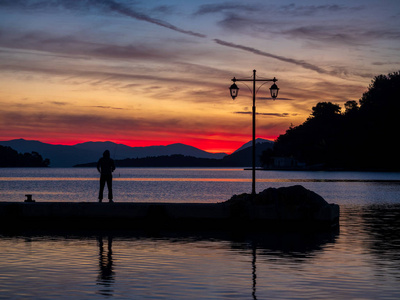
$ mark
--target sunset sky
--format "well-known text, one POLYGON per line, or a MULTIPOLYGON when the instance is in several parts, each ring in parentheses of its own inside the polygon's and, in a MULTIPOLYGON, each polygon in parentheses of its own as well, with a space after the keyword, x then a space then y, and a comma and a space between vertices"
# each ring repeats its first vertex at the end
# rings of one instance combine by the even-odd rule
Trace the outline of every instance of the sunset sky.
POLYGON ((257 94, 257 137, 273 139, 286 131, 291 124, 299 125, 309 116, 313 106, 322 101, 329 101, 342 105, 349 100, 359 100, 374 76, 400 70, 400 0, 260 1, 174 0, 164 1, 148 0, 144 1, 100 0, 73 1, 67 0, 0 0, 0 141, 21 138, 56 144, 74 144, 87 141, 111 141, 134 146, 167 145, 173 143, 184 143, 211 152, 231 152, 251 139, 251 92, 240 82, 240 92, 235 101, 230 98, 228 89, 234 76, 240 78, 251 77, 253 68, 261 78, 277 78, 280 90, 278 99, 274 101, 269 97, 270 82, 261 87, 257 94))

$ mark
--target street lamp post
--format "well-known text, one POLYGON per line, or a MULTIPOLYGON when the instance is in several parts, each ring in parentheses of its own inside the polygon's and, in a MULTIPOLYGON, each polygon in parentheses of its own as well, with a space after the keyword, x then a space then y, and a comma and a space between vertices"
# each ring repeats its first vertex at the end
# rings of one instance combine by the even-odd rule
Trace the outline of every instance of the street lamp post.
POLYGON ((252 115, 252 195, 256 195, 255 186, 255 171, 256 167, 255 158, 256 154, 255 150, 256 144, 255 142, 256 138, 256 125, 255 121, 256 117, 256 105, 255 107, 256 94, 261 87, 267 82, 274 82, 270 88, 270 93, 273 100, 277 99, 279 89, 275 82, 278 80, 275 77, 271 79, 256 78, 256 70, 253 70, 253 79, 240 79, 234 78, 232 79, 233 83, 230 87, 230 94, 233 100, 238 96, 239 89, 237 85, 236 86, 236 81, 242 81, 240 82, 249 81, 253 82, 252 94, 253 98, 252 115), (256 82, 263 82, 257 90, 256 89, 256 82))

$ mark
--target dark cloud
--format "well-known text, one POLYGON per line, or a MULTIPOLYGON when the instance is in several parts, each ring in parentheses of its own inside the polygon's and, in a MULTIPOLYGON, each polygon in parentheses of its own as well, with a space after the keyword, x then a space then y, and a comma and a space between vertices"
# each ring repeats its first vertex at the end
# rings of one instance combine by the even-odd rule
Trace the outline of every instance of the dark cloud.
POLYGON ((0 7, 5 8, 16 9, 30 11, 36 10, 43 11, 49 10, 56 11, 71 10, 75 11, 86 12, 84 13, 90 12, 90 4, 88 0, 75 1, 61 0, 45 0, 47 1, 41 0, 2 0, 0 3, 0 7))
POLYGON ((364 8, 360 6, 328 5, 298 5, 293 3, 288 5, 270 5, 267 7, 260 2, 259 5, 249 4, 232 4, 231 2, 201 5, 194 15, 221 14, 223 18, 217 23, 223 27, 236 31, 245 31, 253 32, 275 33, 277 28, 284 28, 293 23, 297 23, 302 20, 309 22, 308 18, 313 17, 317 19, 335 16, 341 17, 344 14, 351 14, 364 8))
POLYGON ((74 107, 67 109, 56 111, 40 110, 40 107, 32 105, 30 110, 13 108, 5 111, 0 111, 0 127, 7 128, 17 136, 20 134, 26 135, 31 133, 48 137, 53 135, 55 138, 63 136, 74 135, 76 138, 80 136, 115 136, 119 134, 132 137, 149 137, 157 139, 168 137, 169 140, 179 137, 186 136, 206 135, 211 133, 220 132, 230 133, 235 131, 239 132, 243 128, 243 124, 239 122, 233 124, 225 122, 214 122, 216 118, 210 117, 201 119, 191 116, 169 116, 161 112, 146 113, 138 111, 136 113, 114 114, 109 114, 102 110, 79 111, 74 107))
POLYGON ((15 31, 11 32, 0 29, 0 47, 18 49, 35 50, 49 52, 58 54, 64 57, 89 58, 94 57, 119 59, 154 59, 171 57, 172 53, 170 53, 165 49, 159 50, 154 48, 150 49, 145 44, 125 45, 111 45, 103 43, 98 43, 86 40, 86 41, 73 36, 53 36, 48 33, 36 31, 32 31, 23 33, 15 31))
MULTIPOLYGON (((284 97, 277 96, 279 97, 275 100, 284 101, 291 101, 296 99, 284 97)), ((276 101, 270 97, 266 97, 258 96, 257 99, 260 100, 271 100, 276 101)))
POLYGON ((119 110, 128 110, 125 108, 116 107, 108 106, 103 106, 97 105, 99 106, 87 106, 85 107, 94 108, 106 109, 119 110))
MULTIPOLYGON (((115 45, 84 40, 78 37, 68 35, 64 36, 52 36, 50 33, 34 31, 22 33, 14 31, 13 33, 0 29, 0 46, 4 49, 0 52, 5 52, 4 48, 31 50, 46 52, 46 56, 51 55, 68 58, 79 59, 103 58, 108 59, 116 59, 159 60, 170 59, 179 55, 179 53, 169 51, 165 47, 161 49, 154 46, 151 47, 144 43, 139 43, 123 45, 113 44, 115 45)), ((38 52, 34 55, 41 55, 38 52)))
POLYGON ((359 17, 361 12, 366 8, 362 6, 352 6, 332 4, 333 5, 299 5, 294 3, 287 5, 273 5, 268 7, 268 15, 275 18, 265 18, 266 10, 255 5, 246 4, 234 5, 227 3, 217 4, 203 5, 196 11, 195 15, 202 15, 220 13, 223 17, 219 20, 218 24, 224 28, 232 31, 245 33, 252 36, 256 35, 285 37, 291 39, 295 38, 307 41, 312 41, 325 46, 333 46, 366 45, 372 41, 381 39, 396 40, 400 39, 400 30, 391 28, 385 23, 375 24, 369 23, 359 17), (358 19, 353 15, 357 13, 358 19), (345 21, 347 17, 351 22, 345 21))
POLYGON ((400 65, 400 59, 399 61, 395 61, 381 62, 374 62, 371 64, 378 66, 393 65, 400 65))
POLYGON ((156 12, 157 12, 165 14, 170 14, 174 12, 174 6, 168 5, 161 5, 156 7, 151 11, 156 12))
MULTIPOLYGON (((172 52, 165 48, 148 47, 144 44, 110 45, 84 40, 71 36, 65 36, 57 37, 46 35, 40 32, 30 32, 18 35, 18 32, 9 33, 3 29, 0 33, 0 46, 11 48, 45 51, 65 56, 88 58, 94 57, 116 59, 154 59, 168 60, 179 55, 179 52, 172 52)), ((111 0, 88 0, 73 4, 69 1, 64 0, 42 1, 24 1, 20 0, 15 2, 9 1, 3 2, 3 5, 24 5, 28 7, 62 7, 66 9, 77 9, 84 10, 84 7, 94 7, 98 10, 122 14, 133 18, 151 23, 184 33, 203 38, 205 35, 200 34, 178 28, 168 23, 137 11, 130 6, 111 0)), ((303 26, 294 28, 282 30, 275 33, 293 38, 309 39, 315 41, 325 41, 333 43, 351 44, 358 40, 357 33, 347 30, 339 31, 340 27, 303 26)), ((331 75, 339 77, 346 77, 350 74, 347 69, 343 67, 333 66, 329 69, 324 68, 306 61, 277 55, 246 46, 232 43, 218 39, 213 39, 217 44, 250 52, 254 54, 275 59, 300 66, 318 73, 331 75)), ((201 5, 196 14, 206 14, 214 12, 223 12, 227 15, 237 10, 241 12, 246 11, 255 11, 254 6, 242 5, 213 5, 201 5)), ((286 11, 290 11, 298 7, 300 11, 310 13, 320 11, 335 11, 344 10, 343 6, 302 6, 290 5, 279 9, 286 11)), ((246 23, 254 27, 267 27, 269 21, 262 21, 252 20, 248 17, 231 16, 224 22, 235 21, 231 25, 237 27, 241 22, 246 23)), ((386 36, 390 38, 400 37, 400 31, 384 32, 377 30, 371 31, 365 31, 363 36, 386 36)), ((370 77, 370 74, 354 74, 363 77, 370 77)))
POLYGON ((56 101, 52 101, 49 103, 57 106, 64 106, 69 104, 66 102, 56 101))
POLYGON ((253 14, 248 14, 244 15, 240 13, 230 12, 225 14, 223 19, 218 22, 219 25, 224 28, 236 32, 243 32, 250 35, 260 34, 264 35, 269 34, 273 31, 273 28, 279 28, 280 26, 279 21, 274 20, 270 19, 261 18, 257 16, 253 16, 253 14))
POLYGON ((272 15, 280 14, 280 15, 301 16, 309 17, 310 16, 338 13, 345 13, 362 10, 363 6, 347 6, 334 4, 322 5, 298 5, 294 3, 286 5, 268 5, 267 9, 263 9, 263 3, 259 3, 259 5, 255 5, 254 3, 248 4, 237 4, 230 2, 225 2, 225 3, 201 5, 194 14, 199 15, 222 13, 226 14, 237 13, 237 12, 246 14, 250 12, 257 12, 261 13, 265 16, 266 12, 272 15))
POLYGON ((39 77, 43 75, 47 76, 53 80, 62 80, 62 84, 68 84, 73 88, 74 86, 87 85, 104 90, 119 91, 125 91, 137 93, 142 93, 160 100, 166 99, 167 100, 174 96, 177 100, 176 90, 179 89, 181 97, 197 102, 214 103, 214 99, 222 94, 229 93, 226 89, 222 91, 219 82, 206 82, 211 78, 225 78, 226 72, 217 69, 185 63, 186 64, 173 64, 174 72, 167 73, 163 72, 155 72, 151 68, 145 71, 132 69, 103 69, 99 68, 93 69, 86 68, 84 63, 79 64, 79 60, 77 63, 69 64, 62 68, 38 62, 34 63, 12 62, 0 62, 0 69, 4 72, 8 72, 14 76, 25 76, 25 80, 29 80, 28 75, 32 74, 39 77), (182 76, 182 73, 189 74, 196 74, 199 76, 182 76))
POLYGON ((203 15, 213 13, 221 13, 237 11, 246 12, 258 11, 259 10, 256 5, 237 4, 230 2, 225 2, 227 3, 215 4, 209 4, 201 5, 198 9, 194 14, 195 15, 203 15))
POLYGON ((172 117, 168 118, 147 118, 140 116, 123 116, 119 115, 107 116, 102 114, 90 113, 79 113, 69 110, 54 112, 43 111, 39 112, 35 111, 14 110, 12 111, 0 111, 0 124, 3 126, 17 128, 31 128, 36 131, 50 131, 87 133, 94 132, 112 133, 125 128, 134 128, 146 131, 159 130, 159 128, 167 128, 171 129, 175 127, 181 127, 179 123, 183 121, 172 117))
POLYGON ((291 38, 308 39, 324 43, 335 44, 350 44, 354 45, 358 39, 351 34, 349 32, 348 28, 336 28, 329 26, 313 25, 311 26, 305 26, 297 27, 286 30, 280 31, 280 34, 291 38))
POLYGON ((316 41, 322 44, 335 45, 363 45, 375 40, 380 40, 385 39, 392 40, 392 39, 396 40, 400 38, 400 30, 389 30, 385 28, 381 28, 369 29, 359 28, 355 25, 350 30, 348 26, 340 25, 331 25, 327 26, 315 25, 309 25, 307 26, 302 26, 280 31, 279 34, 293 38, 316 41))
POLYGON ((278 12, 279 11, 284 14, 294 16, 302 16, 300 17, 306 16, 306 17, 318 15, 323 14, 341 13, 345 13, 362 10, 364 8, 361 6, 355 6, 351 7, 347 6, 334 4, 322 5, 298 5, 293 3, 288 5, 283 5, 278 8, 278 12))
MULTIPOLYGON (((281 113, 257 113, 256 111, 256 115, 265 116, 269 116, 276 117, 285 118, 293 116, 295 116, 298 114, 281 113)), ((252 115, 252 112, 248 111, 236 111, 238 112, 234 112, 234 114, 241 114, 248 115, 252 115)))

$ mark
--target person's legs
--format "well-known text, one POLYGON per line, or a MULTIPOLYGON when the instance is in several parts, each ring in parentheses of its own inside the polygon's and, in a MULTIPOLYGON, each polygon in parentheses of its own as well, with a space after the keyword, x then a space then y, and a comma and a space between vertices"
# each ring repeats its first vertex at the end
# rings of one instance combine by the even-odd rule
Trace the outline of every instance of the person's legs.
POLYGON ((103 193, 105 185, 106 180, 105 179, 103 175, 101 175, 100 180, 100 186, 99 195, 98 199, 99 197, 99 202, 102 202, 103 197, 103 193))
POLYGON ((107 179, 108 196, 108 198, 111 203, 113 199, 112 184, 112 176, 108 176, 107 179))

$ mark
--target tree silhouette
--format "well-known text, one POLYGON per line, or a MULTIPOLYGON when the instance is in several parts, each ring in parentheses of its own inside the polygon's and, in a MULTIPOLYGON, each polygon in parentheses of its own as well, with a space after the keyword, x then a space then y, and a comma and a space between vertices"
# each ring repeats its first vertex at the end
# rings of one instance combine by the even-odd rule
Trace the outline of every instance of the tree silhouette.
POLYGON ((400 71, 386 75, 380 75, 375 77, 369 87, 368 91, 364 93, 358 103, 354 101, 347 101, 344 106, 345 110, 342 114, 339 105, 328 102, 321 102, 312 108, 312 113, 304 123, 298 126, 291 126, 284 135, 279 136, 272 151, 266 152, 262 155, 262 161, 265 166, 271 163, 271 158, 275 156, 292 157, 305 163, 309 166, 318 166, 324 168, 361 169, 373 169, 400 170, 399 146, 397 141, 397 137, 400 129, 397 116, 400 111, 400 71))
POLYGON ((50 163, 49 159, 43 160, 42 156, 37 152, 27 153, 22 154, 18 152, 10 147, 0 146, 0 167, 47 167, 50 163))

